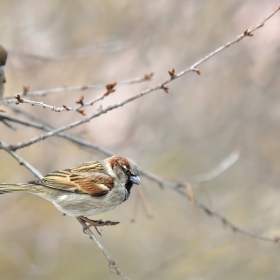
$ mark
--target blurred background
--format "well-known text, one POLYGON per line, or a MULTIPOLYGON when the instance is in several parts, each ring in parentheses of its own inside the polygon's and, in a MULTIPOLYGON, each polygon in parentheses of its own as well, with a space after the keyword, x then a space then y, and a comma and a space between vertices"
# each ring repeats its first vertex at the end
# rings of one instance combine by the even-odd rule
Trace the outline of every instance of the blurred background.
MULTIPOLYGON (((243 147, 240 160, 220 176, 201 185, 208 194, 195 190, 195 197, 241 228, 269 236, 280 234, 280 125, 279 67, 280 63, 280 12, 252 36, 233 46, 198 67, 202 74, 189 73, 169 84, 169 93, 157 91, 67 132, 112 151, 116 154, 132 158, 141 168, 171 181, 191 181, 191 177, 207 172, 216 166, 238 146, 243 147)), ((234 39, 247 28, 260 22, 279 6, 279 1, 242 0, 174 1, 81 0, 77 1, 55 0, 0 0, 0 43, 10 51, 6 68, 6 97, 21 93, 24 85, 33 90, 49 89, 65 86, 80 86, 109 83, 141 77, 146 73, 155 72, 153 80, 144 83, 118 87, 116 92, 94 107, 86 107, 87 117, 99 107, 114 104, 170 78, 167 72, 173 68, 179 73, 218 47, 234 39)), ((118 226, 103 228, 101 241, 124 273, 132 279, 186 279, 191 280, 226 279, 280 279, 280 252, 279 245, 235 233, 223 226, 219 220, 207 216, 183 197, 167 189, 161 189, 155 184, 142 178, 144 188, 151 202, 153 218, 149 218, 141 203, 135 216, 139 186, 134 186, 130 200, 113 211, 97 217, 122 222, 118 226)), ((28 194, 11 194, 0 197, 0 274, 2 280, 35 279, 121 279, 109 271, 107 261, 100 250, 83 232, 77 221, 70 217, 65 217, 48 202, 28 194)), ((85 149, 63 139, 52 137, 17 152, 44 174, 88 161, 104 158, 101 153, 85 149)), ((5 107, 6 114, 27 119, 14 113, 13 108, 21 109, 57 128, 85 117, 75 112, 56 113, 42 108, 22 104, 5 107)), ((0 182, 24 182, 34 179, 33 175, 5 152, 0 150, 0 182)), ((70 92, 28 98, 58 106, 73 106, 83 93, 87 102, 104 93, 104 89, 79 92, 70 92)), ((0 123, 0 138, 11 145, 43 133, 37 130, 14 124, 15 131, 0 123)))

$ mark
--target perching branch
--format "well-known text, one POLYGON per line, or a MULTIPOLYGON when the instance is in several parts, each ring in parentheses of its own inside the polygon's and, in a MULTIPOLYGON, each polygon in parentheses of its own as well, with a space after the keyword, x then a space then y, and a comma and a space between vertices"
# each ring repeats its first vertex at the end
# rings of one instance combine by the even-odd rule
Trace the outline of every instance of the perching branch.
MULTIPOLYGON (((126 275, 122 273, 115 263, 113 259, 110 256, 106 249, 102 244, 95 236, 89 228, 86 228, 86 226, 85 222, 78 217, 77 216, 77 220, 80 222, 84 229, 90 237, 90 238, 94 240, 94 241, 102 252, 103 252, 107 259, 109 264, 110 271, 116 273, 116 274, 121 276, 121 277, 126 280, 130 280, 129 279, 126 275)), ((24 165, 27 169, 33 173, 38 179, 42 179, 43 175, 30 164, 16 153, 8 149, 8 145, 3 141, 0 140, 0 149, 3 149, 18 161, 20 165, 24 165)))
MULTIPOLYGON (((211 216, 218 218, 223 224, 228 226, 232 231, 236 232, 259 239, 267 241, 278 242, 280 237, 274 236, 270 237, 247 231, 235 225, 226 218, 221 215, 195 199, 193 202, 196 207, 203 209, 205 213, 211 216)), ((230 155, 214 168, 211 171, 201 175, 196 176, 193 180, 198 183, 212 180, 224 172, 230 167, 239 159, 240 153, 240 148, 236 148, 230 155)), ((161 187, 165 186, 174 191, 187 198, 191 200, 190 196, 181 189, 185 188, 183 184, 175 184, 165 180, 147 172, 141 168, 141 175, 160 186, 161 187)), ((102 153, 106 156, 110 156, 114 155, 114 153, 101 147, 80 139, 74 136, 62 133, 57 135, 81 146, 96 150, 102 153)), ((50 129, 42 125, 19 120, 15 118, 5 116, 0 114, 0 120, 2 118, 25 125, 29 126, 43 130, 50 129)))
POLYGON ((85 229, 85 232, 89 235, 90 239, 94 240, 94 241, 105 256, 107 258, 109 267, 111 272, 121 276, 123 279, 128 280, 130 279, 124 274, 123 274, 117 266, 113 259, 110 256, 106 249, 99 241, 90 229, 91 228, 86 228, 86 224, 81 218, 77 217, 77 219, 85 229))

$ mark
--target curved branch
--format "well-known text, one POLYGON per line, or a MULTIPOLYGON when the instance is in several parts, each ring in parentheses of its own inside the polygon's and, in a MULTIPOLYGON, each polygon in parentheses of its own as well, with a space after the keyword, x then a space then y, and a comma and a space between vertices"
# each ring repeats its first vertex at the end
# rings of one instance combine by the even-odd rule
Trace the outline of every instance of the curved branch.
POLYGON ((241 152, 241 148, 239 147, 237 147, 233 152, 218 165, 210 171, 206 173, 199 175, 195 176, 192 180, 193 182, 198 183, 206 182, 212 180, 217 177, 231 166, 239 159, 241 152))

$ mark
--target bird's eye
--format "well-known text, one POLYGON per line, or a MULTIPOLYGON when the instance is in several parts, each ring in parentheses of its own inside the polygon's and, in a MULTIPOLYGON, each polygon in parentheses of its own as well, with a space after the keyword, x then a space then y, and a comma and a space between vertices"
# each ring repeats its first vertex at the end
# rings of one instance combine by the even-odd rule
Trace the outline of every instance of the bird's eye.
POLYGON ((131 172, 130 171, 127 167, 123 166, 123 170, 124 172, 127 176, 131 176, 131 172))

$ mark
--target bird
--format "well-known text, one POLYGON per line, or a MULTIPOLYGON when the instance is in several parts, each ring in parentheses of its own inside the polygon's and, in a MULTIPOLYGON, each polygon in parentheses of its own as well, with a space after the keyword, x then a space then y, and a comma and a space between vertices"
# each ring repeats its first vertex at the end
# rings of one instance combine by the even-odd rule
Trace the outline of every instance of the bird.
POLYGON ((26 183, 11 184, 3 183, 0 184, 0 195, 13 192, 25 192, 39 196, 53 203, 55 207, 65 215, 81 218, 86 224, 84 230, 89 227, 94 226, 98 233, 97 226, 112 225, 118 224, 120 222, 115 222, 99 220, 92 220, 86 217, 103 213, 112 210, 117 206, 124 202, 129 198, 131 189, 134 184, 141 185, 140 174, 139 168, 133 160, 118 156, 114 156, 98 161, 86 162, 74 167, 51 172, 44 176, 42 179, 30 181, 26 183))
POLYGON ((4 92, 4 83, 6 83, 5 75, 4 71, 4 67, 6 63, 7 57, 8 55, 6 50, 1 44, 0 46, 0 100, 2 99, 4 92))

